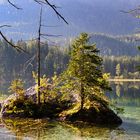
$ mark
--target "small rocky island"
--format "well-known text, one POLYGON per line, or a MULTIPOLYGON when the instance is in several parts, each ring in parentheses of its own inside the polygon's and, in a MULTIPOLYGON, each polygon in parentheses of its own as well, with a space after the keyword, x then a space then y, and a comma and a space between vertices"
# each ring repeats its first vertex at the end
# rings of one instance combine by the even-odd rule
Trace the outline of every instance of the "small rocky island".
POLYGON ((73 94, 69 94, 70 100, 65 100, 61 101, 62 95, 59 94, 56 98, 51 98, 40 104, 41 105, 36 104, 36 95, 35 86, 33 86, 26 90, 25 94, 21 97, 16 94, 16 93, 11 95, 5 100, 1 103, 1 117, 6 118, 13 118, 17 117, 26 118, 26 117, 33 118, 43 118, 54 119, 62 121, 78 122, 79 121, 88 122, 98 124, 103 124, 120 125, 122 122, 121 118, 116 115, 109 107, 99 100, 96 100, 96 99, 85 104, 83 109, 80 109, 80 96, 73 94))
POLYGON ((36 82, 35 86, 31 87, 24 91, 22 80, 17 80, 13 81, 10 88, 12 94, 5 100, 1 104, 1 117, 20 117, 24 118, 28 117, 35 118, 44 118, 55 119, 63 121, 78 122, 78 121, 82 122, 86 122, 98 124, 116 124, 118 125, 122 123, 121 118, 117 116, 111 108, 111 104, 112 105, 105 95, 104 92, 111 89, 106 79, 107 79, 108 75, 102 73, 102 58, 98 55, 99 51, 94 44, 89 44, 89 37, 87 33, 82 33, 73 43, 71 47, 70 60, 68 66, 64 72, 58 76, 57 74, 49 78, 45 76, 39 78, 34 72, 33 76, 36 82), (40 79, 40 84, 38 84, 38 79, 40 79))

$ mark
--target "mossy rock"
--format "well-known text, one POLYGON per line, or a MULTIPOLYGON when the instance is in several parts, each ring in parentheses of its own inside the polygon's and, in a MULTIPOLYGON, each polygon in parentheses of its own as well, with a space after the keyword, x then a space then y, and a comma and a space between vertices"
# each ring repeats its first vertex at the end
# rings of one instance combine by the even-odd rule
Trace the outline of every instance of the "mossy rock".
POLYGON ((88 109, 84 109, 80 110, 76 113, 69 116, 67 118, 68 121, 75 122, 79 121, 91 123, 98 124, 100 124, 105 125, 103 124, 112 125, 120 125, 122 122, 121 118, 114 113, 115 112, 108 108, 102 108, 100 109, 102 110, 98 111, 94 108, 90 108, 88 109))
MULTIPOLYGON (((36 88, 32 87, 28 89, 27 89, 25 94, 22 98, 17 95, 18 94, 13 94, 6 99, 1 105, 2 107, 1 112, 1 116, 4 117, 18 117, 25 118, 23 117, 32 118, 41 118, 45 117, 52 119, 58 119, 62 121, 69 121, 73 122, 80 121, 92 123, 101 124, 116 124, 118 125, 122 123, 122 122, 121 118, 116 115, 104 102, 99 100, 100 99, 93 98, 90 106, 85 105, 83 109, 80 109, 80 97, 76 96, 79 94, 74 95, 76 94, 70 95, 73 97, 69 99, 71 100, 62 100, 64 101, 59 100, 59 97, 49 100, 49 102, 41 103, 40 105, 36 104, 36 94, 35 89, 36 88)), ((60 97, 60 92, 59 95, 60 97)))

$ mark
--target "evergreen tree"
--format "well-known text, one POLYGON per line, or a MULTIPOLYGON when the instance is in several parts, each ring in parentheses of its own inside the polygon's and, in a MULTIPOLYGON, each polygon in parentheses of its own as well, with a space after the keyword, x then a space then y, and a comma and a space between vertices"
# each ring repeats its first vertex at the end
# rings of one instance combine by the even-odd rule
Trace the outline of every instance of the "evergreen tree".
POLYGON ((96 45, 94 44, 89 44, 89 38, 88 34, 84 33, 83 33, 73 42, 71 50, 71 55, 70 62, 69 62, 67 70, 64 72, 62 76, 65 84, 64 84, 63 88, 67 90, 64 91, 67 92, 73 91, 79 93, 81 97, 81 109, 83 109, 86 97, 89 95, 94 94, 101 93, 101 91, 105 89, 109 89, 108 84, 104 78, 103 79, 102 69, 101 64, 102 66, 102 58, 98 55, 99 51, 96 47, 96 45))
POLYGON ((120 64, 117 64, 116 67, 116 74, 119 78, 121 72, 120 68, 121 70, 120 64))

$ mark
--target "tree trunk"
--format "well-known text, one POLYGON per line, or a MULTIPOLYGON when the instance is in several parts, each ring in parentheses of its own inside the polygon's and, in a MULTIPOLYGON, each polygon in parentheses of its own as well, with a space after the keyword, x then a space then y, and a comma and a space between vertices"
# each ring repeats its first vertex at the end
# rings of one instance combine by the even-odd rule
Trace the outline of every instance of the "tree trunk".
POLYGON ((42 8, 41 6, 40 15, 39 25, 38 34, 38 49, 37 53, 38 61, 38 72, 37 70, 38 76, 38 104, 40 104, 40 93, 41 95, 40 90, 40 79, 41 75, 40 64, 40 50, 41 44, 40 46, 41 42, 41 29, 42 15, 42 8))
POLYGON ((83 110, 84 104, 84 86, 82 82, 81 83, 81 93, 80 91, 81 97, 81 110, 83 110))

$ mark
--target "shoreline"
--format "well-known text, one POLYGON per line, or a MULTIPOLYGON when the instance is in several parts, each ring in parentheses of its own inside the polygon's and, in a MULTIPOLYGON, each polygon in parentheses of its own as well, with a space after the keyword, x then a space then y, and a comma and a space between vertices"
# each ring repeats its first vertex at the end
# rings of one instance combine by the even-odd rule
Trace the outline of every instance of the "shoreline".
POLYGON ((140 82, 140 79, 108 79, 109 82, 140 82))

